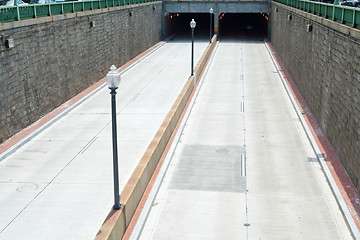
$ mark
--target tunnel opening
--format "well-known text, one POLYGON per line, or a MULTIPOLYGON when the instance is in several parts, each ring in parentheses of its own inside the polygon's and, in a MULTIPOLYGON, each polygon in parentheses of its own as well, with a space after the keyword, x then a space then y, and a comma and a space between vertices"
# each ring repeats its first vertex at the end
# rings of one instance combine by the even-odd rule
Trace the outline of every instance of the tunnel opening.
POLYGON ((191 33, 190 22, 193 18, 196 22, 195 33, 195 39, 206 41, 210 39, 210 25, 211 27, 211 32, 218 31, 219 40, 238 40, 261 41, 268 39, 268 23, 269 17, 267 13, 222 13, 218 16, 208 13, 166 13, 165 16, 163 38, 169 40, 178 39, 176 40, 187 39, 191 39, 191 33), (218 17, 218 21, 214 21, 216 17, 218 17), (218 22, 218 26, 216 26, 216 22, 218 22), (210 15, 212 18, 210 21, 210 15))
POLYGON ((221 13, 219 17, 219 40, 240 40, 259 41, 263 41, 267 39, 268 35, 268 22, 269 16, 265 13, 221 13))
POLYGON ((212 22, 212 26, 211 30, 214 34, 214 14, 210 15, 210 13, 165 13, 164 35, 164 39, 170 40, 177 39, 177 40, 182 39, 191 39, 191 32, 190 23, 193 18, 196 22, 196 26, 194 30, 194 38, 198 41, 208 41, 210 38, 210 21, 212 22), (210 16, 213 18, 210 20, 210 16))

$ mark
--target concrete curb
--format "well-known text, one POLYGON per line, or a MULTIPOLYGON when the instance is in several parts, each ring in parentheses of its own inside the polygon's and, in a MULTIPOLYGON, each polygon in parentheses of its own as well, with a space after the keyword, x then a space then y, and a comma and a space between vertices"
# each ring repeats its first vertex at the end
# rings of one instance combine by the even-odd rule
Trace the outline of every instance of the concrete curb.
POLYGON ((196 66, 194 70, 194 76, 189 77, 179 95, 145 152, 126 185, 121 193, 121 200, 122 208, 116 211, 112 209, 94 240, 121 239, 124 235, 126 230, 139 204, 142 197, 153 174, 163 153, 174 130, 191 95, 197 80, 196 76, 200 76, 203 71, 207 61, 210 56, 213 49, 216 44, 216 35, 215 35, 211 44, 206 49, 196 66))

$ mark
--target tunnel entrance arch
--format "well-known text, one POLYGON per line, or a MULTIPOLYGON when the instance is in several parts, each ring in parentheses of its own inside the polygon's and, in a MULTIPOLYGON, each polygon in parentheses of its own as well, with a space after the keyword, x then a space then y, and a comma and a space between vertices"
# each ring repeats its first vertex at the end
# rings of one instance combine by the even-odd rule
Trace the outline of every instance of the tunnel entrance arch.
POLYGON ((163 29, 163 38, 171 40, 175 38, 186 39, 190 38, 191 34, 190 22, 193 18, 196 21, 195 38, 199 40, 210 40, 210 27, 213 34, 216 31, 220 40, 232 39, 245 40, 266 40, 268 36, 268 23, 269 17, 267 13, 228 13, 224 12, 220 13, 215 12, 212 14, 208 13, 165 13, 163 29), (212 19, 210 22, 210 15, 212 19))
POLYGON ((268 35, 268 23, 269 17, 267 13, 221 13, 219 16, 219 27, 218 32, 220 40, 234 39, 249 40, 260 40, 262 41, 267 39, 268 35))
MULTIPOLYGON (((202 15, 209 26, 205 28, 210 30, 210 9, 213 8, 213 30, 215 31, 221 28, 218 20, 224 20, 225 23, 227 18, 219 19, 221 15, 226 14, 235 14, 234 16, 238 16, 237 14, 244 15, 249 15, 247 16, 254 20, 257 15, 266 15, 268 18, 269 8, 269 1, 267 0, 240 1, 215 1, 211 0, 207 1, 199 1, 169 0, 164 0, 163 3, 164 20, 163 25, 163 37, 165 38, 173 30, 177 23, 180 23, 180 25, 179 27, 183 28, 188 25, 186 22, 190 22, 192 17, 196 20, 197 17, 201 21, 202 15), (169 21, 168 16, 172 16, 174 14, 179 14, 181 20, 182 20, 186 19, 183 24, 181 21, 169 21), (186 16, 192 16, 187 20, 186 16)), ((262 29, 264 29, 264 24, 260 24, 262 29)), ((268 29, 267 24, 266 25, 265 29, 268 29)), ((197 29, 203 30, 202 27, 197 29)), ((228 15, 227 17, 232 15, 228 15)))
POLYGON ((195 38, 203 40, 210 39, 210 22, 212 22, 211 31, 214 35, 214 24, 215 18, 214 14, 206 13, 165 13, 163 29, 163 35, 164 39, 168 39, 170 40, 174 38, 188 38, 191 34, 190 22, 193 18, 196 21, 195 38), (210 21, 210 16, 212 19, 210 21))

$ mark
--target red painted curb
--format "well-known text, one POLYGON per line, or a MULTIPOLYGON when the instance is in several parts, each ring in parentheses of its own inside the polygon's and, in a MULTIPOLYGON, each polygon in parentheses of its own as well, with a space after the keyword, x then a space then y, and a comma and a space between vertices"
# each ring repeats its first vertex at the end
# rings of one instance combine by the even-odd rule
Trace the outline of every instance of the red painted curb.
MULTIPOLYGON (((38 120, 11 137, 0 144, 0 155, 6 151, 38 129, 57 116, 72 106, 86 96, 96 90, 106 82, 105 77, 83 91, 50 112, 38 120)), ((118 69, 118 73, 130 66, 150 52, 159 47, 164 43, 160 42, 153 46, 137 56, 129 61, 119 68, 118 69)))
POLYGON ((360 222, 359 218, 360 208, 360 201, 359 203, 360 196, 355 187, 351 181, 344 168, 341 162, 336 155, 335 152, 330 143, 317 122, 310 109, 307 105, 304 99, 290 75, 284 66, 279 56, 276 52, 272 44, 267 42, 266 43, 275 59, 294 98, 316 142, 335 181, 355 223, 360 230, 360 222))

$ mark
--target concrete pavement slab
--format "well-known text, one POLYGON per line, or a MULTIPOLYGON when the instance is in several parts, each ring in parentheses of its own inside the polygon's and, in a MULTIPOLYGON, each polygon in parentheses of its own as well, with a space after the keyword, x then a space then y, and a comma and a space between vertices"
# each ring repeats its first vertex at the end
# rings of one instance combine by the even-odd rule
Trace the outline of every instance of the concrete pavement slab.
POLYGON ((272 193, 274 194, 259 195, 248 193, 249 221, 251 224, 249 228, 249 239, 336 239, 352 239, 348 232, 342 236, 339 228, 335 223, 328 206, 323 196, 308 196, 304 191, 304 195, 284 193, 272 193))
POLYGON ((1 216, 0 221, 0 228, 3 229, 10 224, 13 220, 13 216, 18 214, 23 208, 25 206, 41 192, 47 184, 41 183, 26 182, 18 183, 11 183, 11 181, 8 183, 0 183, 0 189, 1 193, 0 200, 2 202, 11 202, 11 204, 2 204, 0 207, 1 216))
POLYGON ((95 221, 99 224, 101 224, 100 216, 104 215, 102 208, 103 203, 111 204, 112 194, 112 187, 108 184, 50 184, 42 193, 38 195, 36 199, 31 202, 11 224, 7 227, 5 231, 1 233, 1 239, 14 239, 14 236, 19 239, 65 239, 72 238, 69 234, 73 235, 75 231, 79 239, 88 239, 93 237, 93 231, 92 227, 95 221), (74 222, 74 208, 78 214, 82 213, 83 215, 77 216, 77 220, 81 216, 81 221, 74 222), (93 199, 96 201, 86 201, 86 199, 93 199), (78 229, 83 229, 79 233, 78 229), (18 229, 21 225, 21 230, 18 229))
POLYGON ((192 190, 226 192, 246 192, 246 180, 244 176, 241 176, 241 155, 245 155, 245 148, 237 146, 211 145, 185 145, 179 162, 170 184, 169 188, 173 189, 192 190))
POLYGON ((244 128, 244 118, 240 115, 229 115, 216 114, 212 115, 208 115, 196 116, 189 120, 187 124, 190 128, 184 130, 184 134, 188 144, 196 144, 211 145, 209 144, 218 145, 244 145, 244 138, 241 134, 244 128), (228 126, 225 130, 220 128, 222 126, 228 126), (234 130, 240 134, 233 134, 234 130))
POLYGON ((162 208, 157 224, 156 231, 152 234, 152 239, 246 239, 246 233, 244 223, 246 222, 245 215, 245 194, 226 192, 222 194, 210 191, 205 192, 201 191, 187 190, 188 191, 169 190, 162 208), (215 207, 222 203, 227 203, 221 208, 215 207), (239 207, 236 209, 232 208, 235 204, 239 207))

